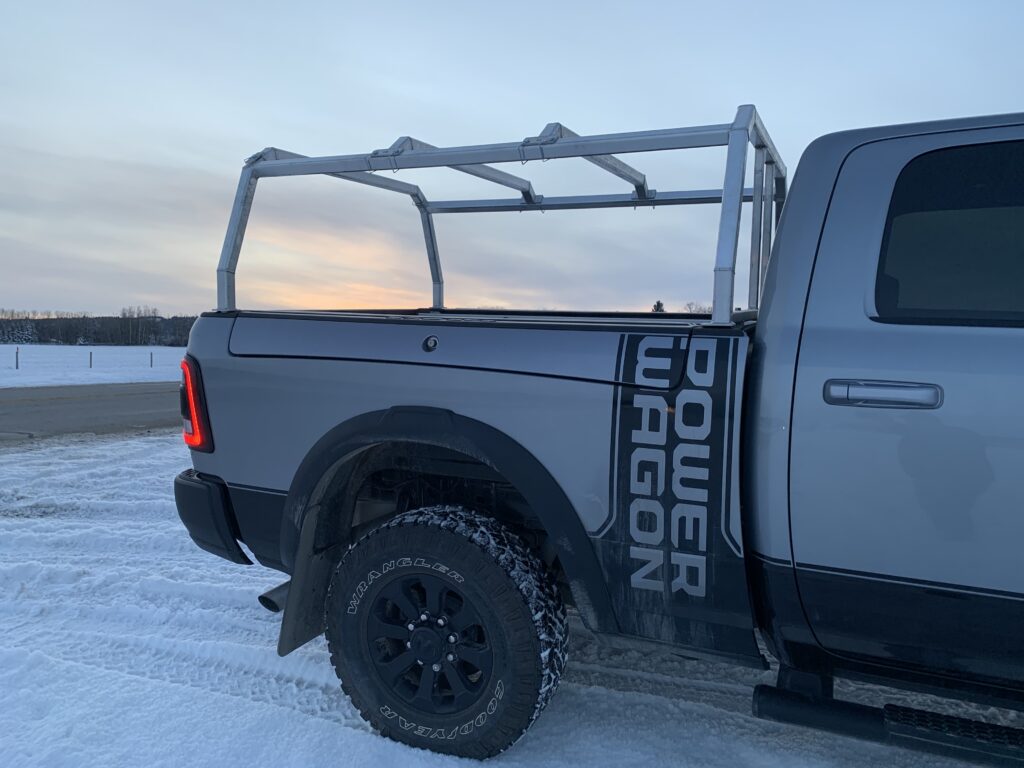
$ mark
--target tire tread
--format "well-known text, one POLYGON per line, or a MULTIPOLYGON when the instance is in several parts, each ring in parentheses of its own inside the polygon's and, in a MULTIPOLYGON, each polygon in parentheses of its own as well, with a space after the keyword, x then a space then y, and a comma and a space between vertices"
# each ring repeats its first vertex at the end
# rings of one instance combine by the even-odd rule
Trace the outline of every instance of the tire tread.
MULTIPOLYGON (((428 526, 460 536, 478 548, 503 570, 517 589, 528 608, 539 645, 541 678, 531 716, 519 733, 507 733, 501 744, 488 746, 479 743, 461 745, 468 748, 462 754, 482 759, 498 754, 515 744, 536 720, 547 705, 557 688, 568 657, 568 625, 565 607, 556 584, 538 556, 531 551, 519 536, 501 522, 460 506, 440 505, 412 510, 398 515, 367 533, 352 545, 337 567, 336 574, 341 570, 350 556, 374 538, 393 529, 414 526, 428 526)), ((342 677, 342 649, 332 638, 332 631, 327 631, 331 662, 341 679, 341 686, 366 721, 383 736, 393 738, 390 728, 379 713, 366 706, 361 697, 342 677)), ((336 581, 333 577, 327 600, 327 626, 331 627, 330 614, 336 581)))

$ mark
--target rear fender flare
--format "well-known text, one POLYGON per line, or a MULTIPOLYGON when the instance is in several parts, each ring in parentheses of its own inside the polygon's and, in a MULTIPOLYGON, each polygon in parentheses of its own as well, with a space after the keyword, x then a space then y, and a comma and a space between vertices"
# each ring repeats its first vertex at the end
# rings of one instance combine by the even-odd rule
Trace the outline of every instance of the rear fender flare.
POLYGON ((493 468, 518 490, 544 527, 557 552, 578 609, 586 625, 598 632, 617 632, 617 627, 608 590, 597 556, 577 514, 564 491, 536 457, 509 436, 491 426, 444 409, 424 407, 397 407, 356 416, 327 432, 308 453, 296 473, 286 500, 281 529, 281 560, 293 576, 281 625, 278 652, 283 656, 324 632, 323 608, 331 572, 349 542, 329 546, 316 542, 322 521, 333 512, 322 502, 328 490, 354 471, 358 456, 369 447, 389 442, 419 443, 445 447, 473 458, 493 468))

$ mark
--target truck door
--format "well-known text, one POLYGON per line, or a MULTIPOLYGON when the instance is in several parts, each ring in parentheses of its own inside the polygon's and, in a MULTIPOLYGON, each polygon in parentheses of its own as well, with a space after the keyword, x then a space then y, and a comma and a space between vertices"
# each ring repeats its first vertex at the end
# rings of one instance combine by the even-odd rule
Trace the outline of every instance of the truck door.
POLYGON ((817 254, 800 346, 791 434, 790 521, 799 592, 819 644, 835 654, 904 668, 1005 681, 1024 681, 1024 253, 1024 126, 909 136, 862 145, 847 157, 836 185, 817 254))

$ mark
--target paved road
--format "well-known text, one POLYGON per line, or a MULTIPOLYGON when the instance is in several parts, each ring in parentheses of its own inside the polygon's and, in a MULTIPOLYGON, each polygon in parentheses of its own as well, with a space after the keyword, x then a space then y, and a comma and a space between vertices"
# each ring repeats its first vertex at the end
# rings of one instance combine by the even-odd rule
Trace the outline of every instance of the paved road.
POLYGON ((93 433, 98 434, 137 431, 181 425, 177 382, 104 384, 68 386, 0 388, 0 443, 65 434, 93 433))

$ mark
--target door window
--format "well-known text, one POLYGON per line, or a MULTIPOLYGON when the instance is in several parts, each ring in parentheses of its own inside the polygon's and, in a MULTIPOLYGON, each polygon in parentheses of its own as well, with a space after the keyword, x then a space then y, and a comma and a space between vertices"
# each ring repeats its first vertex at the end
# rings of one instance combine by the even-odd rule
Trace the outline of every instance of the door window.
POLYGON ((907 164, 897 179, 886 223, 875 288, 876 307, 879 320, 897 322, 1000 325, 1024 323, 1024 140, 971 145, 933 151, 919 156, 907 164))

